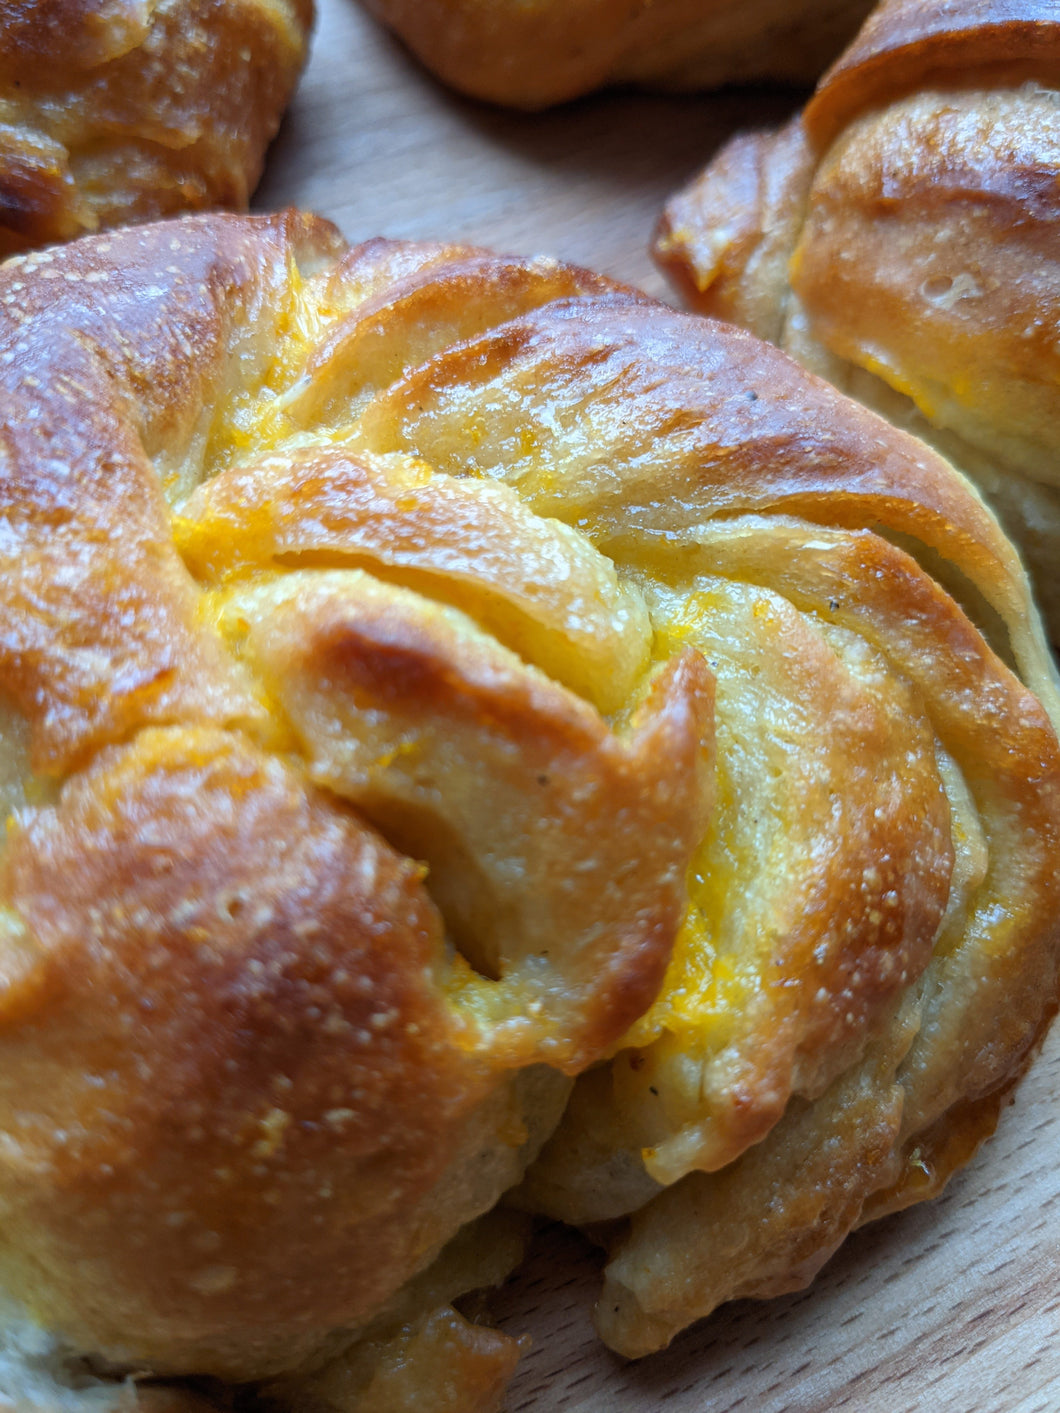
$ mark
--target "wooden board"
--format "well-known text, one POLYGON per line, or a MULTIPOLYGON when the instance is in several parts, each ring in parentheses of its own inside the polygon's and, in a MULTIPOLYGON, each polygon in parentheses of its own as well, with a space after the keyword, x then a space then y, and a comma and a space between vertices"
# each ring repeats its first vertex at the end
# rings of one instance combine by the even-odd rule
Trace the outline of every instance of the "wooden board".
MULTIPOLYGON (((535 1341, 510 1391, 509 1413, 769 1413, 843 1409, 866 1413, 943 1409, 948 1413, 1058 1413, 1060 1404, 1060 1028, 1056 1029, 1002 1122, 997 1136, 939 1200, 855 1234, 808 1292, 766 1303, 739 1303, 686 1333, 669 1350, 633 1365, 614 1358, 595 1340, 590 1319, 600 1262, 579 1236, 554 1228, 544 1231, 529 1265, 495 1302, 501 1324, 512 1333, 529 1331, 535 1341)), ((466 239, 508 252, 553 254, 603 270, 667 298, 667 288, 646 253, 651 231, 664 197, 693 173, 735 127, 777 122, 790 110, 797 96, 764 92, 680 99, 623 93, 602 95, 538 117, 508 114, 450 96, 426 76, 348 0, 323 0, 311 66, 276 146, 255 204, 262 209, 292 202, 334 218, 351 242, 377 235, 466 239)))

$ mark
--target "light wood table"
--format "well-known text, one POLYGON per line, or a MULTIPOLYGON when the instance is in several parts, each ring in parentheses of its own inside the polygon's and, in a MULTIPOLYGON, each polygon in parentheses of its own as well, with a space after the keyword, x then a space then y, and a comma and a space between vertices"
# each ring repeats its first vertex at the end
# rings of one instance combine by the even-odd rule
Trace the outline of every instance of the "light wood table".
MULTIPOLYGON (((633 1365, 614 1358, 594 1338, 590 1317, 600 1262, 580 1236, 555 1228, 543 1232, 529 1266, 494 1302, 501 1322, 511 1333, 529 1331, 534 1341, 510 1392, 509 1413, 778 1413, 782 1410, 888 1413, 937 1409, 947 1413, 1060 1413, 1060 1026, 1002 1119, 997 1136, 939 1200, 855 1234, 808 1292, 766 1303, 741 1302, 682 1335, 669 1350, 633 1365)), ((778 122, 797 97, 761 92, 681 99, 615 92, 540 116, 507 114, 451 96, 431 81, 348 0, 320 0, 322 11, 309 70, 274 151, 255 205, 301 204, 333 218, 352 242, 376 235, 465 239, 508 252, 553 254, 608 272, 667 298, 667 288, 646 253, 661 203, 736 126, 778 122)))

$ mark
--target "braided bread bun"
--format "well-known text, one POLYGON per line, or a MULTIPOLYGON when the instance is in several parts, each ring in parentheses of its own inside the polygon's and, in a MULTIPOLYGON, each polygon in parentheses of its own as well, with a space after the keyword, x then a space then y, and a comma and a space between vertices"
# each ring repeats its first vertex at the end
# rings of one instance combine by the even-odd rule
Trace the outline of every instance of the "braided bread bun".
POLYGON ((679 89, 704 88, 765 78, 789 82, 811 82, 851 36, 871 7, 871 0, 755 0, 741 5, 728 0, 600 0, 403 0, 361 0, 367 9, 395 32, 427 67, 450 85, 475 97, 531 110, 572 98, 605 84, 629 82, 679 89))
POLYGON ((691 304, 703 312, 735 320, 782 345, 803 363, 934 444, 978 483, 1027 557, 1054 639, 1060 642, 1060 340, 1060 260, 1055 233, 1060 207, 1060 22, 1055 5, 1031 1, 957 0, 942 7, 886 0, 821 84, 801 119, 779 133, 736 138, 666 210, 655 250, 691 304))
POLYGON ((245 207, 305 59, 314 9, 310 0, 16 0, 4 0, 0 18, 0 254, 66 239, 103 227, 213 206, 245 207))
MULTIPOLYGON (((7 838, 0 870, 0 1281, 58 1341, 114 1368, 289 1382, 354 1339, 387 1341, 406 1297, 443 1306, 467 1280, 424 1271, 444 1243, 517 1181, 560 1117, 572 1077, 600 1060, 525 1190, 524 1201, 583 1221, 643 1208, 619 1265, 625 1328, 607 1338, 640 1351, 726 1294, 802 1280, 858 1218, 934 1191, 983 1135, 1056 1005, 1060 753, 1051 670, 1017 558, 989 515, 944 462, 745 333, 677 312, 583 271, 460 247, 378 241, 347 251, 325 223, 291 214, 272 218, 202 217, 138 228, 9 261, 0 272, 0 370, 5 392, 2 633, 7 838), (707 1297, 680 1262, 717 1263, 718 1243, 737 1221, 759 1228, 707 1297)), ((462 1343, 428 1321, 418 1345, 425 1361, 462 1343)), ((357 1352, 313 1387, 361 1387, 357 1352)), ((493 1382, 504 1354, 476 1361, 493 1382)))

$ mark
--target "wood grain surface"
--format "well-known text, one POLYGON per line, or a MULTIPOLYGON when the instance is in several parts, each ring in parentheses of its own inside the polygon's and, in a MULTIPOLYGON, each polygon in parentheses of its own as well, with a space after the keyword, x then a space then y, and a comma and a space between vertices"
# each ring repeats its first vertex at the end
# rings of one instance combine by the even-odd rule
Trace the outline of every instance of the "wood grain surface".
MULTIPOLYGON (((1060 1413, 1060 1028, 1056 1028, 990 1143, 939 1199, 855 1234, 807 1292, 765 1303, 740 1302, 683 1334, 668 1351, 630 1365, 601 1347, 590 1325, 600 1259, 578 1235, 553 1226, 541 1232, 529 1264, 492 1304, 503 1328, 534 1337, 509 1395, 508 1413, 779 1413, 783 1410, 885 1413, 941 1409, 948 1413, 1060 1413)), ((309 70, 276 145, 255 203, 259 210, 294 202, 332 217, 352 242, 377 235, 464 239, 517 254, 552 254, 609 272, 667 298, 667 289, 646 253, 650 234, 664 197, 692 174, 735 127, 779 122, 800 96, 760 91, 687 98, 608 93, 538 116, 507 114, 446 94, 347 0, 320 0, 321 14, 309 70)))

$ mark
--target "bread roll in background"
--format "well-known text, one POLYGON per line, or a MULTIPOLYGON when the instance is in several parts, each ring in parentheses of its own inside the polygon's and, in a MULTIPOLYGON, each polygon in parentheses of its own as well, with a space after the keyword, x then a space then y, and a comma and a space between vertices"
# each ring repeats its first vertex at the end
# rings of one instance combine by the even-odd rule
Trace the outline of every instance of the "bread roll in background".
POLYGON ((935 1193, 989 1131, 1057 1007, 1060 712, 1051 662, 1018 558, 990 514, 945 461, 742 330, 684 314, 585 270, 455 245, 377 240, 349 249, 325 221, 291 212, 273 217, 206 216, 135 227, 10 260, 0 270, 0 378, 4 394, 0 630, 6 830, 0 876, 0 1284, 15 1309, 5 1324, 4 1376, 77 1411, 185 1397, 248 1406, 392 1413, 401 1406, 495 1410, 519 1347, 455 1313, 453 1300, 502 1278, 519 1255, 520 1219, 495 1207, 517 1183, 519 1205, 606 1231, 612 1254, 598 1324, 613 1348, 641 1355, 726 1298, 802 1285, 858 1222, 935 1193))
POLYGON ((275 134, 304 63, 313 17, 312 0, 39 0, 5 0, 0 7, 0 255, 124 223, 212 207, 244 208, 259 178, 267 146, 275 134))
POLYGON ((943 6, 884 0, 847 53, 824 78, 802 117, 781 132, 737 137, 668 205, 656 242, 656 254, 693 308, 744 324, 893 420, 930 440, 977 483, 1027 557, 1054 640, 1060 641, 1060 178, 1060 16, 1054 3, 957 0, 943 6))
POLYGON ((633 83, 676 89, 697 89, 758 80, 811 83, 853 34, 871 7, 871 0, 654 0, 632 4, 624 0, 416 0, 362 0, 368 10, 396 33, 426 66, 447 84, 473 97, 531 110, 568 100, 606 84, 633 83))

